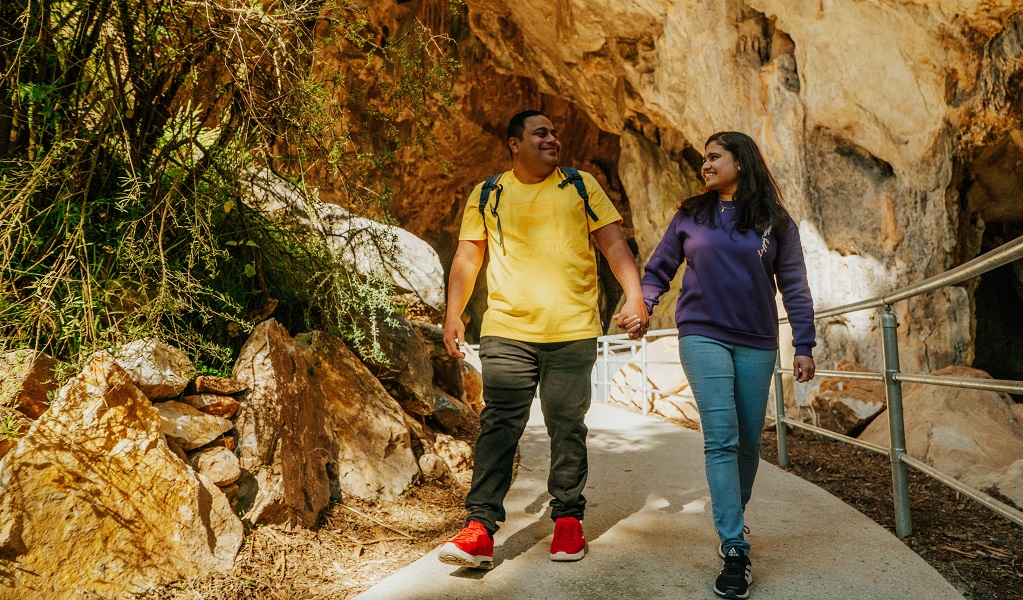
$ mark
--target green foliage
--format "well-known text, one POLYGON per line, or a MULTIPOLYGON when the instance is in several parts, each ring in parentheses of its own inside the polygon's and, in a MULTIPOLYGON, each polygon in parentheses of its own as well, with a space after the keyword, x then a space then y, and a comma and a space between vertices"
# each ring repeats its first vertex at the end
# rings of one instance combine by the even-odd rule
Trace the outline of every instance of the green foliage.
POLYGON ((0 10, 0 349, 34 347, 75 365, 96 349, 152 334, 185 348, 205 372, 225 373, 253 318, 278 302, 294 327, 323 328, 373 352, 373 333, 355 325, 392 309, 390 282, 385 273, 358 276, 310 232, 283 225, 246 200, 251 175, 267 167, 302 187, 310 174, 330 179, 350 205, 382 219, 380 207, 390 196, 385 174, 408 148, 430 152, 429 114, 448 101, 454 63, 444 55, 443 40, 433 36, 414 18, 406 19, 397 35, 385 37, 356 4, 342 0, 199 1, 125 0, 73 0, 44 3, 10 0, 0 10))

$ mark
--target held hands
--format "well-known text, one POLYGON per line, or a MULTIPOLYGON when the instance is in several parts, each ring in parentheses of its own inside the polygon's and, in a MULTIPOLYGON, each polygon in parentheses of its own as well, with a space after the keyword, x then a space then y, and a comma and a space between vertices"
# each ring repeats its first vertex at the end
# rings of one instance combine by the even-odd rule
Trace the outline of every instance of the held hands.
POLYGON ((639 339, 643 337, 649 329, 650 321, 648 313, 644 302, 640 298, 638 301, 628 300, 623 307, 622 311, 612 317, 620 329, 628 333, 630 339, 639 339))
POLYGON ((803 383, 810 381, 815 376, 815 365, 814 360, 811 356, 796 355, 793 360, 793 375, 796 382, 803 383))
POLYGON ((450 317, 446 319, 444 327, 444 342, 449 356, 459 358, 465 358, 465 354, 461 351, 460 347, 464 344, 465 327, 460 318, 456 317, 452 318, 450 317))

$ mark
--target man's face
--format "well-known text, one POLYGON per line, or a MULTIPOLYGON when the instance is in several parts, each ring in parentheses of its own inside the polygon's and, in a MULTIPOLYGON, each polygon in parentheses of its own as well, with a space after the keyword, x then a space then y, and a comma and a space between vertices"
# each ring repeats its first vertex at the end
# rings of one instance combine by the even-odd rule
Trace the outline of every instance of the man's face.
POLYGON ((558 166, 561 147, 561 143, 557 136, 557 132, 548 118, 544 116, 536 115, 527 118, 524 123, 523 140, 511 137, 508 143, 512 149, 513 159, 520 162, 528 168, 546 168, 553 169, 558 166))

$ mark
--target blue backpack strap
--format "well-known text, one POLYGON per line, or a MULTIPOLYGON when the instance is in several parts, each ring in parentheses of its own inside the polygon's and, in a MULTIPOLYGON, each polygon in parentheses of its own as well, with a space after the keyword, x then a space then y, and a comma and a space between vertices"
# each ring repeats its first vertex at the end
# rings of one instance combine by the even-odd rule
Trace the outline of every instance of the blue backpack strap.
POLYGON ((503 230, 502 232, 500 217, 497 211, 503 186, 498 183, 504 172, 492 175, 486 179, 480 193, 480 199, 478 208, 486 229, 485 220, 485 209, 492 189, 495 197, 491 212, 496 217, 499 236, 499 245, 503 246, 503 230))
POLYGON ((561 167, 562 171, 567 177, 557 186, 562 189, 571 182, 579 195, 583 200, 586 213, 594 222, 598 221, 598 218, 592 209, 589 204, 589 197, 582 177, 577 169, 570 167, 561 167))

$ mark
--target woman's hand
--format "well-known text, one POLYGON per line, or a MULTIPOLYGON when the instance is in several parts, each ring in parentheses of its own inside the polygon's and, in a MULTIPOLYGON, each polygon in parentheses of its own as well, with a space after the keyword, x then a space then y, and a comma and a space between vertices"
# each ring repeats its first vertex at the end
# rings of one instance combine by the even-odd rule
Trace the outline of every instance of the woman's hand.
POLYGON ((793 360, 793 374, 796 382, 805 383, 811 380, 815 374, 815 365, 814 360, 811 356, 796 355, 793 360))

